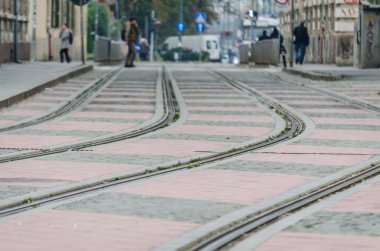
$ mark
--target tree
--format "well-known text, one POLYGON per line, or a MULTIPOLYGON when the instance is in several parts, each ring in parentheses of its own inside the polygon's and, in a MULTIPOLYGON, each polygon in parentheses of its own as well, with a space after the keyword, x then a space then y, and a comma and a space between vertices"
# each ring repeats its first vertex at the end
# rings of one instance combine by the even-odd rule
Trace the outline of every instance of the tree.
MULTIPOLYGON (((94 38, 95 27, 96 7, 96 1, 91 1, 88 6, 88 16, 87 37, 87 51, 91 53, 93 52, 94 38)), ((108 28, 109 20, 109 13, 107 8, 102 4, 100 4, 99 7, 99 12, 98 27, 97 31, 99 36, 107 36, 109 27, 108 28)))

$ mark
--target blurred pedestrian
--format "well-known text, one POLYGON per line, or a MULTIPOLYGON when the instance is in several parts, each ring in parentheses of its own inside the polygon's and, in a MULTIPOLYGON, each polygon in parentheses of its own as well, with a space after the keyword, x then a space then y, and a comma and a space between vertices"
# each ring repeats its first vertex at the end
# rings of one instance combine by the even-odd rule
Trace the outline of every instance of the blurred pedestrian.
POLYGON ((309 37, 307 29, 304 25, 304 22, 301 22, 300 25, 295 28, 293 32, 295 49, 296 64, 303 64, 306 48, 309 44, 309 37))
POLYGON ((73 42, 73 38, 72 31, 68 28, 67 24, 63 24, 61 29, 60 32, 59 37, 61 41, 60 60, 62 64, 64 61, 64 56, 68 64, 71 62, 71 59, 69 55, 69 49, 71 45, 73 42))
POLYGON ((266 40, 270 39, 271 38, 267 35, 267 31, 265 30, 261 33, 263 34, 259 37, 259 41, 266 40))
POLYGON ((148 61, 148 57, 149 51, 150 50, 149 45, 147 39, 142 36, 140 40, 140 59, 143 61, 148 61))
POLYGON ((128 47, 128 53, 126 58, 125 67, 129 68, 131 67, 135 67, 134 62, 134 61, 136 57, 136 51, 135 44, 137 41, 139 32, 138 25, 136 18, 132 17, 126 24, 125 32, 124 37, 125 35, 125 40, 128 47))

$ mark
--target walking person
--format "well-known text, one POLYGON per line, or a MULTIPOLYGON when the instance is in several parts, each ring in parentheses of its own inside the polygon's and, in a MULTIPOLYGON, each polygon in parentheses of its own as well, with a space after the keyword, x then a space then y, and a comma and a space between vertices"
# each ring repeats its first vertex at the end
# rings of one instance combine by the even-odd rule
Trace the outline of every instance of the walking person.
POLYGON ((295 50, 296 64, 303 64, 306 48, 309 44, 309 37, 307 29, 304 25, 304 22, 301 22, 300 25, 295 28, 293 32, 294 42, 295 46, 295 50))
POLYGON ((137 41, 139 32, 138 28, 138 24, 136 18, 132 17, 126 25, 124 37, 125 37, 125 40, 128 47, 128 53, 126 58, 125 67, 129 68, 131 67, 135 67, 134 62, 134 61, 136 57, 136 51, 135 44, 137 41))
POLYGON ((62 64, 64 61, 64 56, 65 58, 67 63, 71 63, 71 59, 69 55, 69 49, 73 41, 72 31, 70 30, 66 24, 63 24, 60 32, 59 37, 61 41, 60 60, 62 64))

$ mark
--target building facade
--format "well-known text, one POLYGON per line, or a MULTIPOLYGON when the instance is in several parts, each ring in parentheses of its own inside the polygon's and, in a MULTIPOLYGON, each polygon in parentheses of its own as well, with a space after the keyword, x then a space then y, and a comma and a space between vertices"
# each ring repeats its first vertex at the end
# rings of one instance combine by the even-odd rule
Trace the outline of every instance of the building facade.
MULTIPOLYGON (((354 39, 355 30, 355 26, 359 16, 359 4, 358 0, 295 0, 295 27, 303 20, 309 32, 310 40, 310 44, 306 53, 306 61, 313 63, 333 64, 342 65, 353 65, 354 61, 354 52, 357 46, 354 39)), ((280 16, 280 21, 281 31, 286 39, 287 48, 290 48, 291 34, 291 8, 288 7, 280 16)), ((291 4, 289 1, 289 7, 291 4)))
POLYGON ((0 63, 5 63, 10 62, 15 60, 15 54, 14 37, 17 36, 17 56, 19 60, 30 60, 30 40, 28 36, 28 31, 29 19, 28 15, 29 11, 29 7, 28 0, 20 0, 16 1, 16 9, 15 8, 15 0, 0 0, 0 63), (15 31, 15 24, 17 24, 17 31, 15 31), (15 10, 16 10, 17 14, 15 16, 15 10))
MULTIPOLYGON (((32 51, 32 59, 39 61, 44 61, 51 60, 55 61, 59 60, 59 54, 61 43, 59 35, 62 25, 65 24, 72 30, 74 39, 73 44, 70 50, 70 53, 73 60, 80 60, 81 52, 81 30, 80 7, 76 6, 69 0, 29 0, 30 7, 29 10, 30 23, 28 32, 30 35, 32 51)), ((86 46, 87 16, 87 7, 84 7, 84 16, 83 20, 84 32, 84 43, 86 46)))
MULTIPOLYGON (((76 6, 69 0, 0 0, 0 63, 14 62, 16 56, 19 61, 35 60, 40 61, 46 61, 51 60, 58 61, 61 42, 59 38, 59 34, 62 24, 66 23, 73 32, 74 42, 70 50, 73 60, 80 60, 81 42, 81 28, 80 7, 76 6), (15 16, 15 5, 17 12, 15 16), (14 53, 16 48, 17 55, 14 53), (17 23, 17 29, 14 28, 17 23)), ((85 5, 84 10, 84 43, 86 46, 87 8, 85 5)))

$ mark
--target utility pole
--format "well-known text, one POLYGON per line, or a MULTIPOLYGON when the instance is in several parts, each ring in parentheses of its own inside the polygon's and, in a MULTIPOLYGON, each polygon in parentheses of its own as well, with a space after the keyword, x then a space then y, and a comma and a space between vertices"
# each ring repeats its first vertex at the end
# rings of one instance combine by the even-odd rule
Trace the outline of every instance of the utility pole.
MULTIPOLYGON (((183 23, 183 0, 179 0, 179 22, 182 23, 183 23)), ((179 61, 183 60, 182 59, 182 36, 181 32, 178 32, 179 44, 179 61)))
POLYGON ((290 59, 289 61, 290 67, 293 67, 294 49, 293 36, 294 25, 295 20, 295 5, 294 0, 291 0, 291 21, 290 38, 290 59))
POLYGON ((14 17, 15 15, 14 24, 14 32, 13 30, 14 36, 14 55, 14 62, 17 63, 21 63, 18 60, 18 1, 16 0, 14 0, 14 17))
POLYGON ((98 30, 99 14, 99 8, 100 8, 99 4, 99 0, 96 0, 96 11, 94 23, 94 43, 93 50, 94 60, 96 60, 97 47, 98 35, 98 30))
POLYGON ((36 38, 37 20, 37 0, 33 0, 33 21, 32 42, 32 55, 31 60, 32 62, 36 61, 36 49, 37 51, 36 44, 36 38))
POLYGON ((82 64, 85 65, 86 63, 85 57, 84 44, 84 28, 83 7, 84 3, 83 0, 81 0, 80 3, 80 10, 81 30, 81 54, 82 64))
POLYGON ((153 62, 154 60, 154 23, 153 23, 155 19, 155 12, 156 11, 152 10, 151 15, 151 20, 152 20, 151 24, 152 26, 150 36, 150 62, 153 62))

